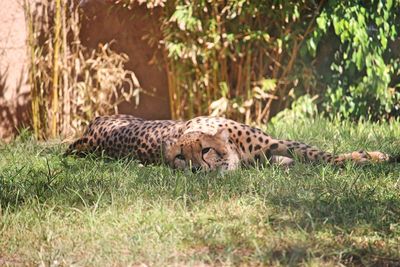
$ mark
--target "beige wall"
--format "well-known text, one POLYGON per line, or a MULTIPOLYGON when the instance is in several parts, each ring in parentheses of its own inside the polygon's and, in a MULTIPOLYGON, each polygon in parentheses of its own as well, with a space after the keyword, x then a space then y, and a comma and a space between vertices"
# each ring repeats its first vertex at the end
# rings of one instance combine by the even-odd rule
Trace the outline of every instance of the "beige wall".
POLYGON ((29 88, 26 82, 26 46, 25 48, 26 32, 25 21, 22 4, 20 0, 1 0, 0 3, 0 140, 5 138, 15 131, 16 125, 26 120, 27 102, 27 96, 29 88))
POLYGON ((83 7, 87 16, 83 23, 81 31, 81 39, 84 45, 94 48, 100 43, 113 41, 112 48, 118 52, 122 52, 128 55, 130 60, 126 63, 126 68, 133 71, 137 77, 142 88, 149 93, 141 95, 139 107, 135 108, 133 104, 126 102, 121 104, 119 108, 120 112, 134 115, 148 119, 169 119, 170 117, 168 90, 168 82, 167 75, 161 54, 156 47, 150 47, 145 37, 150 34, 156 38, 161 35, 158 22, 158 15, 159 9, 147 9, 145 5, 137 5, 130 11, 110 9, 110 5, 105 1, 99 0, 95 1, 87 0, 87 6, 83 7), (154 55, 158 55, 157 60, 153 64, 154 55))

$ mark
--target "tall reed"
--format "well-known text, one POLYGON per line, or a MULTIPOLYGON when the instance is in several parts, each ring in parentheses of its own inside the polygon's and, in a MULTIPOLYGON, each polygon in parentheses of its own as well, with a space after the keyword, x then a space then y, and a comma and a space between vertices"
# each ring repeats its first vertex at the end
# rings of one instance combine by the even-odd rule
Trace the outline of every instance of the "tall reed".
POLYGON ((69 136, 80 130, 93 116, 117 112, 118 104, 124 100, 129 100, 134 96, 139 97, 140 86, 133 72, 124 69, 124 64, 128 59, 126 55, 113 52, 108 44, 101 46, 96 50, 91 51, 81 45, 79 38, 80 24, 80 15, 74 1, 62 0, 25 0, 24 5, 25 15, 28 27, 29 67, 29 73, 31 88, 32 110, 32 122, 34 134, 38 138, 55 138, 59 136, 69 136))

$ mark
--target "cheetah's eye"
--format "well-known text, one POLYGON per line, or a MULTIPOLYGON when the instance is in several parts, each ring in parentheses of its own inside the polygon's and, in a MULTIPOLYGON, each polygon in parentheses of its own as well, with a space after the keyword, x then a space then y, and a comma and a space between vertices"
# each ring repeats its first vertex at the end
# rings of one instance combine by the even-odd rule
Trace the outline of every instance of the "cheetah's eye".
POLYGON ((209 152, 211 149, 210 147, 206 147, 208 148, 204 148, 203 147, 202 152, 203 155, 209 152))
POLYGON ((181 160, 183 160, 184 162, 185 158, 183 154, 179 154, 174 158, 181 160))

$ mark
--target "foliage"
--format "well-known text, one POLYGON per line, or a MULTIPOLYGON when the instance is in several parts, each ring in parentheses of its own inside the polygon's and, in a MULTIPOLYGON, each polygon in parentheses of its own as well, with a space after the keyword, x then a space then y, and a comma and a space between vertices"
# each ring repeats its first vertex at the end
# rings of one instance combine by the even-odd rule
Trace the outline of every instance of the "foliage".
MULTIPOLYGON (((167 72, 172 118, 184 118, 207 114, 225 116, 247 123, 265 123, 282 110, 291 106, 291 102, 306 100, 300 96, 308 95, 331 117, 366 118, 381 119, 400 114, 399 76, 400 72, 399 29, 400 1, 373 0, 365 3, 357 1, 319 0, 284 1, 278 0, 193 0, 98 0, 107 3, 111 3, 135 13, 135 5, 144 4, 158 16, 162 35, 149 33, 146 37, 150 44, 158 45, 163 54, 163 63, 167 72), (328 71, 321 67, 320 62, 328 66, 328 71)), ((30 78, 32 86, 32 103, 34 134, 44 137, 70 133, 71 129, 77 129, 94 115, 113 112, 119 100, 128 99, 137 94, 139 85, 132 72, 123 69, 126 56, 111 52, 107 45, 94 52, 88 51, 79 44, 79 15, 73 2, 61 1, 38 0, 36 7, 26 0, 26 14, 29 28, 30 56, 30 78), (134 84, 125 92, 120 93, 120 89, 126 82, 134 84)))
POLYGON ((340 116, 355 118, 366 117, 376 119, 397 115, 400 111, 400 94, 396 78, 400 72, 399 57, 395 51, 400 22, 400 2, 377 0, 366 3, 354 1, 306 1, 250 1, 244 0, 228 1, 204 0, 190 1, 176 0, 166 2, 161 20, 164 38, 161 42, 166 50, 167 71, 169 75, 169 81, 171 112, 175 117, 190 117, 201 114, 225 115, 248 123, 253 120, 258 123, 268 120, 277 112, 287 107, 294 100, 303 94, 320 95, 319 101, 326 112, 333 117, 340 116), (314 62, 328 61, 331 72, 323 73, 314 62), (324 46, 328 46, 334 51, 328 54, 322 52, 324 46))
POLYGON ((97 51, 90 51, 82 46, 79 39, 80 16, 76 7, 73 2, 62 0, 53 1, 45 0, 30 1, 26 0, 24 5, 29 35, 29 74, 31 87, 32 111, 32 119, 35 136, 39 138, 56 137, 60 135, 70 135, 81 129, 87 121, 100 114, 107 114, 116 111, 117 105, 123 99, 130 100, 132 96, 138 95, 134 89, 140 88, 133 72, 124 69, 124 64, 127 60, 127 56, 118 54, 110 50, 108 45, 100 46, 97 51), (125 89, 121 89, 122 85, 127 85, 125 89))
POLYGON ((362 3, 355 1, 342 1, 330 0, 316 20, 318 26, 307 43, 310 53, 315 56, 317 52, 319 42, 333 34, 340 40, 331 60, 331 72, 324 77, 324 82, 328 85, 324 105, 329 113, 339 113, 345 117, 361 117, 370 116, 374 118, 386 117, 395 112, 400 115, 400 93, 398 89, 400 85, 394 82, 394 78, 400 74, 400 58, 391 50, 397 45, 393 43, 399 35, 400 16, 400 1, 373 0, 362 3))
MULTIPOLYGON (((122 266, 140 265, 159 266, 200 266, 204 265, 241 266, 335 266, 339 265, 396 266, 400 261, 400 205, 399 182, 400 165, 377 165, 361 168, 349 165, 341 169, 323 165, 298 163, 289 171, 273 166, 239 170, 225 175, 173 172, 164 166, 143 166, 129 160, 111 161, 106 159, 59 157, 66 147, 56 144, 37 143, 25 131, 18 141, 0 147, 0 252, 2 265, 37 265, 122 266)), ((270 135, 305 141, 331 151, 345 152, 362 148, 400 154, 400 122, 378 124, 368 123, 331 122, 306 119, 297 123, 281 121, 267 128, 270 135), (312 128, 304 126, 312 124, 312 128)))
POLYGON ((399 70, 398 57, 391 57, 390 44, 397 36, 399 2, 377 1, 364 5, 358 2, 328 1, 210 1, 175 1, 167 2, 162 23, 164 34, 163 42, 167 51, 168 72, 170 77, 169 84, 172 105, 171 110, 176 117, 189 117, 199 114, 225 115, 249 122, 253 120, 259 123, 266 120, 285 107, 293 100, 305 93, 313 95, 320 94, 323 105, 330 114, 356 118, 363 116, 378 118, 390 115, 399 108, 399 93, 393 81, 399 70), (312 63, 326 55, 319 53, 320 43, 331 35, 332 29, 339 38, 338 48, 335 43, 329 44, 336 51, 330 62, 333 71, 321 79, 319 69, 312 63), (323 91, 319 87, 328 88, 323 91))
POLYGON ((113 4, 119 5, 125 8, 131 9, 135 7, 136 4, 142 5, 145 4, 147 8, 164 7, 166 2, 169 0, 110 0, 109 1, 115 3, 113 4))
POLYGON ((310 97, 310 95, 304 95, 299 97, 291 103, 290 108, 285 109, 280 112, 274 116, 271 120, 271 124, 276 124, 280 121, 290 122, 294 123, 298 123, 300 121, 308 120, 314 118, 318 116, 318 109, 315 101, 319 96, 310 97))
POLYGON ((288 93, 297 87, 301 86, 300 82, 308 82, 307 68, 301 65, 298 52, 304 41, 312 31, 315 25, 315 18, 323 2, 319 3, 312 1, 213 1, 199 0, 189 1, 167 1, 162 21, 165 48, 173 115, 177 117, 190 117, 195 115, 209 113, 228 116, 247 122, 254 120, 259 123, 268 120, 272 115, 272 109, 279 110, 286 106, 289 99, 288 93), (304 72, 304 79, 297 78, 304 72))

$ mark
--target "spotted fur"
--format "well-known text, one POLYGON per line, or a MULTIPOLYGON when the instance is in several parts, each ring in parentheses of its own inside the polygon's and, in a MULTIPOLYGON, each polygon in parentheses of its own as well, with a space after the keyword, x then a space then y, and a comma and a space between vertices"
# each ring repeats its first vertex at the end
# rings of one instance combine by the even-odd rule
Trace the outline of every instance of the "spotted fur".
POLYGON ((209 170, 221 169, 226 170, 233 170, 242 165, 249 165, 258 162, 282 161, 290 164, 292 161, 288 158, 296 158, 302 161, 315 162, 324 162, 336 165, 341 165, 348 160, 359 164, 375 162, 395 161, 392 157, 384 153, 377 151, 372 152, 360 151, 337 155, 332 154, 306 144, 295 141, 275 139, 257 128, 224 118, 214 117, 199 117, 186 121, 158 120, 145 120, 128 115, 114 115, 95 118, 89 125, 82 137, 69 146, 66 154, 103 153, 112 157, 123 157, 127 156, 135 158, 144 163, 158 163, 164 160, 173 168, 182 169, 192 168, 194 170, 200 169, 209 170))

